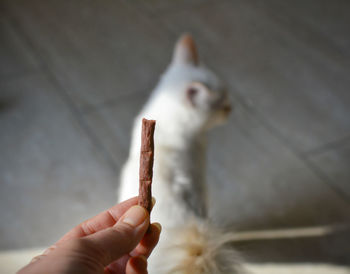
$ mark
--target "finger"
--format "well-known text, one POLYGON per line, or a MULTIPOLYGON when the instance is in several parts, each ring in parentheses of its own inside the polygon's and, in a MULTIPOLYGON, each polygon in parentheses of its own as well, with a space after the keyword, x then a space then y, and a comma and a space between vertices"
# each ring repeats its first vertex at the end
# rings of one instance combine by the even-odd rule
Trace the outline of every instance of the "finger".
POLYGON ((117 222, 120 218, 131 206, 136 205, 138 201, 138 197, 134 197, 116 205, 100 213, 94 217, 85 221, 74 228, 62 237, 56 244, 58 244, 69 239, 83 237, 112 226, 117 222))
POLYGON ((161 231, 161 225, 158 223, 153 223, 152 225, 151 223, 149 230, 142 239, 140 243, 138 244, 134 250, 130 252, 130 255, 134 257, 134 256, 138 256, 142 255, 148 258, 157 244, 158 243, 161 231))
POLYGON ((95 233, 80 239, 86 242, 86 246, 90 247, 95 250, 92 252, 87 249, 86 254, 96 253, 94 255, 100 263, 101 263, 105 266, 133 250, 142 239, 149 225, 149 215, 146 209, 140 206, 133 206, 124 214, 114 226, 95 233))
POLYGON ((32 260, 30 261, 30 265, 31 264, 39 260, 44 258, 46 255, 42 254, 40 255, 38 255, 32 258, 32 260))
POLYGON ((161 232, 161 228, 160 224, 156 223, 155 223, 151 225, 150 225, 149 229, 144 236, 141 241, 134 250, 129 253, 129 255, 125 255, 121 258, 107 266, 107 270, 106 273, 114 274, 117 273, 121 273, 125 268, 128 261, 131 257, 144 256, 148 258, 148 257, 151 253, 158 242, 160 233, 161 232))
POLYGON ((147 261, 146 257, 142 256, 139 256, 135 257, 131 257, 126 266, 126 274, 147 274, 147 261))
POLYGON ((45 250, 44 249, 43 253, 36 256, 32 258, 32 261, 31 259, 30 264, 35 262, 43 258, 47 255, 53 250, 57 248, 55 247, 57 246, 53 245, 51 246, 45 250))
POLYGON ((128 254, 123 256, 122 257, 108 265, 105 269, 105 273, 114 274, 125 273, 125 271, 126 265, 129 259, 132 258, 128 254))
POLYGON ((48 254, 52 251, 56 249, 58 247, 55 245, 51 245, 50 247, 45 250, 44 249, 43 255, 47 255, 48 254))

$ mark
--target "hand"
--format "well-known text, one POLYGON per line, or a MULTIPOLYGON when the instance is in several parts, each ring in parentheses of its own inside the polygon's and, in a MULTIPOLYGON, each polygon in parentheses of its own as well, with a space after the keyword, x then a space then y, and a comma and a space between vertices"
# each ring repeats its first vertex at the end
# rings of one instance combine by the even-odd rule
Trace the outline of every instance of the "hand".
POLYGON ((18 274, 37 273, 85 273, 89 274, 104 273, 112 274, 116 273, 139 274, 147 273, 147 259, 158 242, 161 229, 161 226, 157 223, 149 225, 150 221, 148 211, 137 205, 137 197, 135 197, 116 205, 111 208, 84 222, 74 228, 60 239, 57 243, 49 248, 41 255, 34 258, 32 262, 19 271, 18 274))

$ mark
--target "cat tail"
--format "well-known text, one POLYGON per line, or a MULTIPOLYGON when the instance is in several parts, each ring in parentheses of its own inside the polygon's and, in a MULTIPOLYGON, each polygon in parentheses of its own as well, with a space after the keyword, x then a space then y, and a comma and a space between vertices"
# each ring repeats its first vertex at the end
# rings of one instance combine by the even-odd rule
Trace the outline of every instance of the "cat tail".
POLYGON ((167 245, 158 247, 157 265, 155 273, 178 274, 237 274, 246 273, 241 265, 242 260, 237 252, 233 249, 231 244, 232 240, 232 233, 223 233, 212 227, 210 224, 197 221, 182 227, 178 227, 170 230, 166 230, 161 233, 168 239, 163 240, 167 245))
POLYGON ((162 240, 151 257, 150 273, 163 274, 234 274, 251 273, 243 268, 243 261, 237 251, 233 249, 233 244, 237 242, 257 240, 280 239, 311 237, 321 237, 350 229, 349 224, 344 224, 321 226, 297 228, 234 232, 223 232, 215 228, 208 223, 196 220, 185 225, 171 229, 164 229, 161 236, 162 240))

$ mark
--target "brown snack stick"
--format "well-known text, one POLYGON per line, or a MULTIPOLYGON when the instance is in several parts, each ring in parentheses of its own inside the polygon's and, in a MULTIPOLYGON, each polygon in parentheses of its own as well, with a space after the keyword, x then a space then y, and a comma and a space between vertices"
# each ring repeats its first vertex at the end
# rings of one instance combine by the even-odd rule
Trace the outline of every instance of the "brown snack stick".
POLYGON ((140 161, 139 176, 139 193, 138 204, 143 207, 147 209, 150 214, 152 207, 152 197, 151 188, 153 173, 154 149, 154 133, 156 121, 154 120, 148 120, 143 118, 142 122, 141 143, 140 161))

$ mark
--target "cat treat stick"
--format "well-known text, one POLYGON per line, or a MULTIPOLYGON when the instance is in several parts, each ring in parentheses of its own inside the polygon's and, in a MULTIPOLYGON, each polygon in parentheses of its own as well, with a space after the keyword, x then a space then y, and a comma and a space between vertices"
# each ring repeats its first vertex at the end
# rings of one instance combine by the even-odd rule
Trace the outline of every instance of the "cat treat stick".
POLYGON ((141 143, 140 161, 139 176, 139 191, 138 204, 143 207, 147 209, 150 214, 152 207, 152 197, 151 188, 153 173, 154 149, 154 133, 156 121, 154 120, 148 120, 143 118, 142 122, 141 143))

